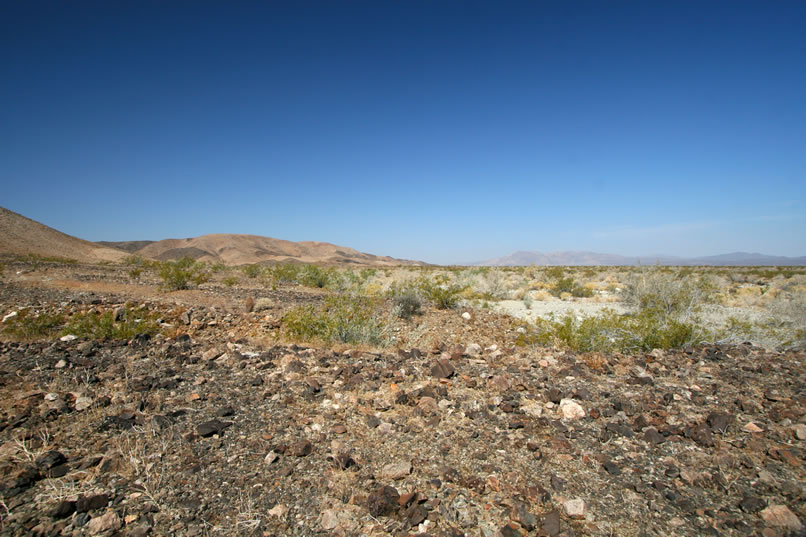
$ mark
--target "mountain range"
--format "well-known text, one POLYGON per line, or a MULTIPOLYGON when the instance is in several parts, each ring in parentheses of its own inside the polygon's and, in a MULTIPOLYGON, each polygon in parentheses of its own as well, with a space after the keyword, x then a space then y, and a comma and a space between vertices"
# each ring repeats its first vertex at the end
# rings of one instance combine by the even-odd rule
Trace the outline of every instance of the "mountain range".
MULTIPOLYGON (((337 265, 370 265, 377 266, 422 265, 426 263, 364 253, 351 248, 324 242, 307 241, 295 242, 263 236, 240 234, 211 234, 198 237, 177 239, 91 242, 66 234, 4 208, 0 207, 0 254, 45 256, 67 258, 90 263, 120 261, 132 254, 159 260, 171 260, 187 257, 202 261, 232 265, 285 262, 319 263, 337 265)), ((785 266, 806 266, 806 256, 798 257, 771 256, 757 253, 737 252, 719 255, 687 258, 664 255, 630 256, 583 251, 567 251, 544 253, 536 251, 518 251, 508 256, 467 264, 478 266, 512 266, 541 265, 569 266, 578 265, 648 265, 785 266)))
POLYGON ((631 256, 583 251, 565 251, 544 253, 537 251, 518 251, 508 256, 470 263, 475 266, 525 266, 532 265, 565 266, 594 266, 647 265, 708 266, 806 266, 806 256, 797 257, 771 256, 758 253, 736 252, 710 256, 690 257, 681 257, 665 255, 631 256))

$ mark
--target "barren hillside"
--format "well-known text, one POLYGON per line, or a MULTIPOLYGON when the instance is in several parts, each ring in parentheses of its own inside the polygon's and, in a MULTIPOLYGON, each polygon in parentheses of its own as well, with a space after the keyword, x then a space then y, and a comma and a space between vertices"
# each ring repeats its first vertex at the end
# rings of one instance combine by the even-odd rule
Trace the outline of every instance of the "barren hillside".
POLYGON ((140 255, 162 260, 176 259, 187 256, 203 261, 223 263, 229 265, 235 265, 268 262, 296 261, 310 263, 387 265, 415 264, 414 262, 363 253, 351 248, 339 246, 323 242, 295 242, 254 235, 232 234, 211 234, 194 238, 178 239, 167 239, 151 243, 135 252, 140 255))
POLYGON ((87 262, 110 261, 117 261, 126 256, 125 252, 115 249, 106 247, 65 234, 54 229, 4 208, 0 207, 0 254, 55 256, 87 262))

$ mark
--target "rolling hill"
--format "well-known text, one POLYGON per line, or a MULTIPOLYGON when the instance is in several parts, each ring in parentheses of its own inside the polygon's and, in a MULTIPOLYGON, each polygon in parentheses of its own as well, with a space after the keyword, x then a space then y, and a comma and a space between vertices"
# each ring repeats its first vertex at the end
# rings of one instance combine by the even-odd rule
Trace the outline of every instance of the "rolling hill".
POLYGON ((167 239, 153 242, 147 241, 129 241, 124 243, 106 242, 102 244, 124 249, 135 254, 160 260, 168 260, 190 257, 202 261, 232 265, 260 263, 288 262, 292 261, 309 263, 374 265, 375 266, 391 266, 405 264, 422 264, 422 263, 363 253, 354 249, 323 242, 295 242, 262 236, 241 234, 211 234, 198 237, 181 239, 167 239), (131 248, 138 244, 145 244, 142 248, 131 248))
POLYGON ((29 255, 66 258, 82 262, 119 261, 127 256, 126 252, 77 238, 66 234, 4 208, 0 207, 0 254, 23 255, 29 255))

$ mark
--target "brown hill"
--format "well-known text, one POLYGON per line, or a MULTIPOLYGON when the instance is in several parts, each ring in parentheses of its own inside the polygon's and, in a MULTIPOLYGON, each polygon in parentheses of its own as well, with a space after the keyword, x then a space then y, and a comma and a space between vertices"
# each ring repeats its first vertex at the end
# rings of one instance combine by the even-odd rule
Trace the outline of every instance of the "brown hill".
POLYGON ((31 255, 67 258, 83 262, 118 261, 127 256, 126 252, 89 242, 66 234, 4 208, 0 207, 0 254, 25 255, 31 255))
MULTIPOLYGON (((232 265, 297 261, 297 262, 335 264, 355 264, 381 266, 389 266, 405 264, 421 264, 416 262, 397 259, 385 256, 378 256, 360 252, 354 249, 323 242, 296 242, 254 235, 234 234, 211 234, 193 238, 179 239, 167 239, 151 243, 133 252, 139 255, 161 260, 179 259, 186 256, 202 261, 232 265)), ((105 243, 113 246, 117 243, 105 243)))

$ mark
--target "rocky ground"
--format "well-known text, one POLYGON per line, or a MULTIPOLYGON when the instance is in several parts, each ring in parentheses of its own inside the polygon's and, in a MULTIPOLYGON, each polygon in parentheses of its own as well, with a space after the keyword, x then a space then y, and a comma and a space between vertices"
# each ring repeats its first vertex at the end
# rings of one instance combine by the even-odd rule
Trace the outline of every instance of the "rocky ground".
POLYGON ((159 314, 165 334, 122 341, 60 340, 30 342, 0 341, 0 535, 268 535, 596 536, 806 535, 806 369, 804 352, 774 352, 751 346, 712 346, 631 356, 570 353, 546 348, 516 346, 517 326, 509 317, 488 311, 428 311, 393 327, 397 345, 380 349, 297 345, 281 339, 282 314, 292 305, 320 300, 322 295, 298 288, 256 291, 212 286, 196 291, 162 293, 147 285, 133 286, 105 267, 70 276, 71 268, 38 268, 35 274, 6 277, 0 286, 2 315, 23 307, 67 311, 114 311, 125 303, 159 314), (244 301, 257 293, 269 307, 258 312, 244 312, 244 301))

